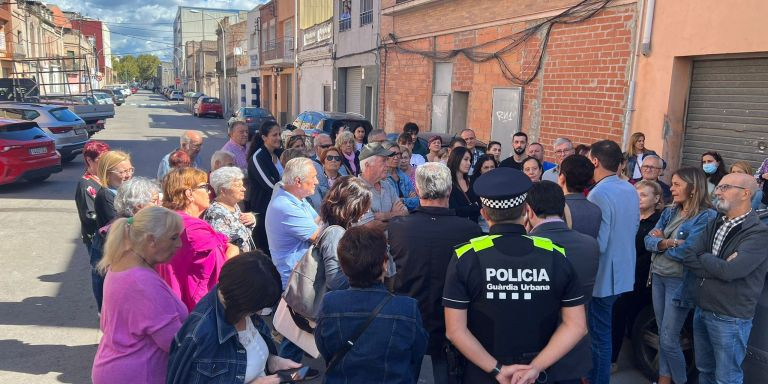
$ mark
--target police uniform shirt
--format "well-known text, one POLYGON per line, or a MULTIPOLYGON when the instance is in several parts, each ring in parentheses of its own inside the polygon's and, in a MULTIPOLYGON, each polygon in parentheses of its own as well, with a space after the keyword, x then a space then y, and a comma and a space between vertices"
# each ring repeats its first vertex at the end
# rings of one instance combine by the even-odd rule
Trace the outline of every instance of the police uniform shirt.
MULTIPOLYGON (((585 303, 586 299, 573 267, 563 254, 552 248, 553 243, 546 239, 539 239, 537 248, 535 237, 527 237, 523 226, 515 224, 497 224, 491 228, 489 237, 502 235, 491 240, 492 245, 477 252, 473 248, 459 256, 454 255, 448 266, 443 297, 443 305, 448 308, 468 310, 468 328, 490 354, 505 364, 516 363, 508 357, 516 353, 539 352, 546 344, 559 323, 561 308, 577 306, 585 303)), ((486 236, 485 247, 489 244, 486 236)))

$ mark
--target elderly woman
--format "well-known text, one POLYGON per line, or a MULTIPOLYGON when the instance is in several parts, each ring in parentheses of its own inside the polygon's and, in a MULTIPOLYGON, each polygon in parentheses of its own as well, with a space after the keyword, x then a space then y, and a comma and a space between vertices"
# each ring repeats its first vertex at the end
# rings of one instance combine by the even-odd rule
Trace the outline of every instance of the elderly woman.
POLYGON ((429 138, 428 143, 428 152, 425 157, 427 162, 440 162, 440 151, 442 148, 442 140, 440 136, 434 135, 429 138))
MULTIPOLYGON (((398 166, 400 170, 407 175, 413 185, 415 186, 415 175, 416 165, 412 163, 413 155, 412 150, 410 146, 400 145, 401 154, 401 158, 398 166)), ((421 155, 415 155, 422 158, 421 155)), ((420 163, 423 164, 424 160, 420 163)))
POLYGON ((324 383, 368 383, 377 382, 400 383, 417 383, 423 356, 426 351, 428 335, 423 326, 417 300, 406 296, 392 296, 382 282, 388 265, 386 236, 382 230, 367 226, 358 226, 347 230, 338 245, 338 257, 343 273, 347 276, 351 289, 328 292, 322 302, 318 323, 314 333, 318 349, 328 364, 324 383), (375 316, 368 324, 366 329, 354 342, 354 347, 341 356, 335 357, 347 340, 355 337, 356 330, 365 323, 371 315, 375 316))
POLYGON ((542 171, 542 164, 537 158, 533 157, 529 157, 523 161, 522 166, 522 170, 529 178, 532 182, 536 182, 541 181, 542 171))
POLYGON ((166 384, 183 384, 192 383, 273 384, 282 382, 275 372, 300 367, 298 363, 279 357, 267 323, 259 314, 263 310, 274 306, 280 298, 281 292, 280 276, 269 258, 258 250, 238 255, 225 263, 221 271, 219 283, 201 300, 170 344, 170 357, 166 384))
POLYGON ((117 192, 114 203, 115 210, 118 215, 122 217, 132 217, 140 210, 146 207, 160 205, 160 197, 161 189, 155 181, 144 177, 134 177, 121 185, 117 192))
POLYGON ((205 221, 199 218, 210 205, 209 194, 210 186, 205 172, 195 168, 172 169, 164 178, 163 193, 163 205, 167 208, 174 210, 182 217, 185 229, 181 237, 182 244, 169 264, 160 265, 157 270, 171 288, 181 299, 188 309, 192 310, 197 302, 217 283, 221 267, 226 259, 239 253, 238 247, 228 243, 227 236, 216 231, 205 221))
POLYGON ((90 260, 92 268, 92 288, 99 312, 101 311, 103 284, 103 276, 97 272, 96 267, 102 256, 102 249, 104 242, 104 232, 99 230, 106 226, 118 217, 114 205, 114 200, 118 189, 124 182, 129 180, 133 177, 134 169, 129 155, 121 151, 108 151, 101 155, 98 165, 98 177, 101 188, 95 195, 94 207, 97 230, 93 239, 90 252, 90 260))
POLYGON ((650 271, 653 307, 659 332, 659 384, 685 384, 687 380, 686 362, 680 344, 680 333, 693 303, 686 285, 686 271, 682 263, 683 258, 691 245, 704 231, 709 220, 716 216, 716 212, 711 209, 710 199, 706 189, 707 179, 703 171, 695 167, 682 167, 674 173, 671 180, 672 205, 664 210, 654 229, 645 236, 645 245, 647 250, 654 253, 652 257, 650 271))
POLYGON ((358 152, 355 151, 355 141, 354 136, 351 132, 345 131, 338 134, 335 144, 336 144, 336 148, 340 150, 342 157, 342 166, 347 174, 357 176, 360 174, 360 161, 358 157, 358 152))
POLYGON ((204 219, 217 231, 227 236, 230 243, 238 246, 241 252, 246 252, 256 249, 251 236, 252 227, 255 222, 253 213, 242 213, 238 205, 245 198, 245 188, 243 182, 244 175, 238 167, 223 167, 211 173, 209 182, 216 193, 216 199, 205 212, 204 219))
POLYGON ((180 237, 184 227, 179 215, 167 209, 154 206, 138 211, 134 217, 117 219, 112 225, 106 244, 103 258, 98 265, 99 272, 109 271, 105 278, 103 311, 100 321, 100 327, 103 333, 92 367, 92 382, 96 384, 117 383, 161 383, 165 381, 167 369, 168 354, 174 336, 187 318, 188 312, 184 305, 154 270, 156 265, 168 262, 180 245, 180 237))

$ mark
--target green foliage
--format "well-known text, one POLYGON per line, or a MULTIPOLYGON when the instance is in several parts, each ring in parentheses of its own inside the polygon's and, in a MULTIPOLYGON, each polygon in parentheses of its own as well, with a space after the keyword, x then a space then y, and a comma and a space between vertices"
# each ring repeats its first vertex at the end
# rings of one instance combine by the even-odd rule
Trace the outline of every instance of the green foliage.
POLYGON ((120 81, 124 83, 130 83, 135 81, 142 82, 150 80, 156 76, 158 64, 160 66, 160 59, 153 55, 143 54, 136 57, 128 55, 117 58, 113 57, 112 62, 114 71, 120 81))

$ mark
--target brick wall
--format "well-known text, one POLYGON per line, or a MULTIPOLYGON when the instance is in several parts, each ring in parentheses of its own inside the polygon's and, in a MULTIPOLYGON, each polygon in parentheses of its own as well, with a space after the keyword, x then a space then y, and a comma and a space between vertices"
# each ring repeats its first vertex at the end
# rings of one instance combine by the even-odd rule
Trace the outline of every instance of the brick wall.
MULTIPOLYGON (((628 86, 629 61, 635 21, 635 4, 629 4, 606 9, 591 19, 579 24, 557 25, 552 29, 541 69, 537 77, 523 89, 522 129, 538 141, 544 143, 548 158, 552 156, 551 145, 555 138, 566 135, 576 143, 590 143, 600 139, 609 138, 621 143, 623 118, 628 86)), ((388 131, 400 131, 405 122, 414 121, 424 130, 430 129, 433 62, 421 56, 399 52, 391 47, 382 55, 381 98, 380 125, 388 131)), ((453 63, 452 91, 470 92, 467 122, 468 127, 475 129, 480 139, 489 140, 491 127, 492 92, 494 87, 512 87, 516 86, 505 78, 495 60, 483 63, 471 63, 463 54, 451 59, 453 63)), ((402 44, 410 48, 443 50, 463 48, 491 41, 511 34, 538 22, 534 20, 412 40, 402 44)), ((523 47, 504 57, 511 70, 522 78, 532 74, 538 54, 541 34, 525 42, 523 47)), ((493 52, 508 41, 484 48, 483 52, 493 52)), ((398 16, 394 16, 393 25, 401 25, 398 16)), ((503 143, 505 154, 509 149, 509 143, 503 143)), ((432 19, 431 23, 440 23, 441 20, 432 19)))

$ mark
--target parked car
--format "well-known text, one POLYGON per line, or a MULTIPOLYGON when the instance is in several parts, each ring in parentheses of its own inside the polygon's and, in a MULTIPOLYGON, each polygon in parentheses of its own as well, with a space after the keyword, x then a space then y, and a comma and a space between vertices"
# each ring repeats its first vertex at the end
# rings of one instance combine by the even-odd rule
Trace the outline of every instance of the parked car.
POLYGON ((82 152, 84 146, 88 141, 89 137, 85 122, 65 106, 59 105, 32 103, 0 103, 0 117, 35 122, 55 141, 56 149, 61 155, 61 161, 65 163, 71 161, 82 152))
POLYGON ((130 90, 132 94, 134 94, 138 92, 138 87, 134 86, 130 87, 130 90))
POLYGON ((181 92, 182 91, 174 91, 170 93, 169 100, 173 100, 182 101, 184 100, 184 98, 181 92))
POLYGON ((223 108, 221 103, 218 98, 206 96, 201 96, 194 105, 193 115, 197 117, 209 115, 213 115, 219 118, 223 118, 223 108))
POLYGON ((55 142, 34 122, 8 119, 0 119, 0 185, 12 183, 23 180, 34 182, 39 182, 48 178, 53 173, 62 171, 61 157, 56 150, 55 142))
POLYGON ((249 141, 254 134, 265 121, 276 121, 275 117, 267 110, 259 107, 242 107, 233 113, 228 121, 228 127, 232 125, 236 121, 242 121, 246 123, 248 127, 249 137, 249 141))
POLYGON ((288 129, 302 128, 305 132, 312 132, 312 130, 316 130, 315 134, 321 132, 329 134, 334 141, 337 134, 342 129, 352 132, 359 126, 363 126, 368 134, 372 129, 372 125, 364 116, 353 113, 331 112, 307 111, 300 113, 288 129))
POLYGON ((114 104, 112 98, 109 94, 101 92, 97 92, 93 91, 93 96, 96 100, 98 104, 114 104))
POLYGON ((95 92, 99 92, 108 94, 112 99, 114 104, 118 106, 122 105, 125 101, 125 96, 120 92, 116 90, 112 89, 102 88, 104 89, 96 89, 92 90, 95 92))

